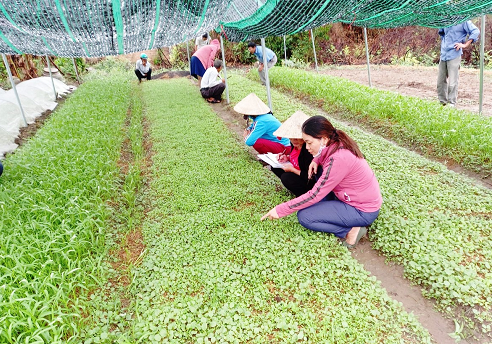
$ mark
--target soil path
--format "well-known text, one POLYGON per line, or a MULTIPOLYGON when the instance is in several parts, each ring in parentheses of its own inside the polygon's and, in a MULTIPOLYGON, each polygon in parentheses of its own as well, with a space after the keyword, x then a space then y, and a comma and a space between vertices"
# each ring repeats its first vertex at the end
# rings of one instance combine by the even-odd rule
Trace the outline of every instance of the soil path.
MULTIPOLYGON (((423 326, 428 330, 436 343, 443 344, 454 344, 457 342, 447 334, 455 332, 455 326, 453 320, 444 318, 434 307, 434 302, 423 297, 419 286, 412 285, 409 280, 404 278, 404 270, 401 265, 386 263, 384 257, 379 254, 376 250, 372 249, 370 241, 361 241, 356 249, 352 251, 352 255, 358 262, 362 264, 367 271, 378 279, 386 290, 389 296, 402 303, 406 311, 415 315, 423 326)), ((224 122, 227 127, 235 134, 238 142, 242 143, 242 135, 245 125, 244 121, 241 115, 233 111, 230 106, 222 104, 210 104, 211 107, 224 122)), ((464 344, 479 343, 479 341, 467 340, 463 340, 458 343, 464 344)), ((254 150, 250 148, 250 153, 256 155, 254 150)), ((320 108, 319 111, 324 113, 320 108)))
MULTIPOLYGON (((408 96, 419 97, 424 99, 437 101, 437 79, 438 71, 437 67, 420 67, 385 65, 371 65, 370 68, 372 87, 395 92, 408 96)), ((479 96, 480 74, 478 69, 461 68, 459 78, 458 99, 457 108, 479 113, 479 96)), ((319 70, 320 73, 348 79, 364 85, 369 85, 367 66, 363 65, 357 66, 346 66, 330 68, 323 68, 319 70)), ((482 109, 482 113, 487 116, 492 116, 492 71, 486 70, 484 73, 484 92, 482 109)))

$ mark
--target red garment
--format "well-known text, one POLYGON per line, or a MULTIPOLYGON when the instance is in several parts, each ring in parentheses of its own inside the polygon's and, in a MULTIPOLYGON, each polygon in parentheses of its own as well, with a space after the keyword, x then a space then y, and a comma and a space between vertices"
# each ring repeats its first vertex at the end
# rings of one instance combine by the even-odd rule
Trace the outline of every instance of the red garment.
POLYGON ((312 160, 322 165, 323 171, 321 176, 311 190, 304 194, 292 200, 276 206, 275 208, 279 217, 284 217, 294 212, 308 207, 323 200, 332 190, 339 200, 364 212, 374 212, 380 209, 382 202, 382 197, 377 179, 365 159, 356 157, 353 153, 346 149, 338 149, 328 157, 328 152, 334 147, 330 146, 323 150, 320 157, 312 160))
POLYGON ((210 44, 202 47, 196 51, 193 55, 194 56, 198 58, 202 64, 205 70, 213 66, 213 65, 217 51, 220 49, 220 44, 218 40, 214 39, 210 44))
POLYGON ((295 168, 298 170, 300 170, 298 159, 300 154, 301 150, 294 147, 291 152, 289 158, 289 160, 294 167, 295 168))
POLYGON ((253 148, 260 154, 272 153, 276 154, 280 153, 289 154, 291 147, 289 146, 285 146, 280 143, 271 141, 266 139, 258 138, 253 146, 253 148))

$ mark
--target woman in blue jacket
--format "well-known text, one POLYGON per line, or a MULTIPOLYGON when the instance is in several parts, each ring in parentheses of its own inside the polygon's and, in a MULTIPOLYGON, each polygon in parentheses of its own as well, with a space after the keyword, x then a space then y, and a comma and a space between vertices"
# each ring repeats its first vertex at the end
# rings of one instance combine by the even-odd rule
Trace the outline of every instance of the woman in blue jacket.
POLYGON ((251 93, 237 104, 234 108, 235 111, 241 113, 253 121, 244 132, 243 137, 247 145, 253 147, 259 154, 272 153, 282 153, 287 154, 291 151, 290 142, 287 138, 279 138, 273 135, 273 132, 277 130, 281 124, 273 115, 270 109, 253 93, 251 93))

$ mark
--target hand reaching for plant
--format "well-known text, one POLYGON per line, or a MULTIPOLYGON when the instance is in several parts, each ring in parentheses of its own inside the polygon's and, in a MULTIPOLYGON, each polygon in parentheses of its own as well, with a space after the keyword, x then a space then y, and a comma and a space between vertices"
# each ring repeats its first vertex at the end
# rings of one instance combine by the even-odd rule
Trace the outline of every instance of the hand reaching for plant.
POLYGON ((279 219, 279 217, 275 208, 273 208, 266 214, 261 218, 261 222, 262 221, 268 218, 269 219, 279 219))

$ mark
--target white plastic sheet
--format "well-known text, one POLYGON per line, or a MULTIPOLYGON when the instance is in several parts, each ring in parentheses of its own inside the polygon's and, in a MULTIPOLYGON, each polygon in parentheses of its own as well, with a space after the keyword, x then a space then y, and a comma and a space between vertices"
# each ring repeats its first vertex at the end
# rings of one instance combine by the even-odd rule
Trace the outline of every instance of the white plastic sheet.
MULTIPOLYGON (((47 110, 54 110, 57 104, 54 100, 53 87, 49 77, 42 77, 22 82, 15 87, 17 91, 22 105, 27 122, 32 123, 47 110)), ((21 127, 25 126, 19 106, 13 90, 4 91, 0 89, 0 158, 16 149, 15 139, 19 136, 21 127)), ((73 91, 75 87, 66 85, 61 80, 53 79, 58 96, 63 96, 73 91)))

